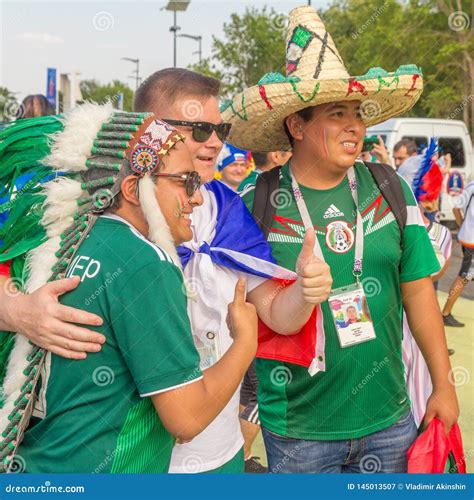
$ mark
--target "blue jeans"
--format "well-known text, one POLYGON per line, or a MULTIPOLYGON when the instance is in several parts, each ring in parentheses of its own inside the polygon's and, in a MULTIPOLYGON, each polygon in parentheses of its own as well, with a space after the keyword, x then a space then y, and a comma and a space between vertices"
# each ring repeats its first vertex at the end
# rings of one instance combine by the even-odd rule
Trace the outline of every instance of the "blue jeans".
POLYGON ((262 427, 268 461, 268 470, 272 473, 401 473, 407 472, 407 462, 406 453, 417 436, 417 429, 411 411, 407 411, 396 423, 385 429, 358 439, 330 441, 300 440, 278 435, 262 427))

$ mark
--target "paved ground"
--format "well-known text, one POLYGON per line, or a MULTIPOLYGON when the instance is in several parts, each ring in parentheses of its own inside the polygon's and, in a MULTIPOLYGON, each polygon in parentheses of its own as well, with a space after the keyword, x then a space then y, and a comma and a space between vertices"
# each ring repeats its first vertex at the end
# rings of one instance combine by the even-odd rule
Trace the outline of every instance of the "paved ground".
MULTIPOLYGON (((474 472, 474 306, 474 283, 470 282, 465 288, 461 297, 455 305, 452 314, 460 321, 467 325, 463 328, 447 328, 446 333, 449 347, 455 349, 455 354, 450 358, 453 369, 454 379, 457 386, 457 392, 461 410, 460 425, 463 437, 464 447, 467 463, 468 472, 474 472)), ((454 243, 453 254, 450 265, 441 281, 438 294, 440 307, 443 307, 450 285, 457 275, 461 264, 461 252, 459 243, 454 243)), ((253 451, 254 455, 260 457, 266 466, 266 456, 262 438, 260 434, 254 444, 253 451)))

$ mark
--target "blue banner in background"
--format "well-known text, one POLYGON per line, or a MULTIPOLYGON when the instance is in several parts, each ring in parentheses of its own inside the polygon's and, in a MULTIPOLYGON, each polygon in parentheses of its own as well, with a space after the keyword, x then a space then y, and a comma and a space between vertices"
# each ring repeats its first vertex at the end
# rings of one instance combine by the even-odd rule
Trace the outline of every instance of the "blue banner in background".
POLYGON ((156 499, 165 500, 190 499, 194 500, 253 499, 291 500, 299 498, 307 500, 358 499, 437 499, 441 500, 454 499, 473 499, 473 474, 422 475, 418 474, 373 474, 277 475, 262 474, 218 475, 209 474, 183 475, 126 475, 40 474, 3 474, 0 478, 0 496, 1 500, 27 497, 32 498, 60 497, 84 499, 156 499))
POLYGON ((47 100, 51 103, 57 113, 57 72, 56 68, 47 68, 47 77, 46 96, 47 100))

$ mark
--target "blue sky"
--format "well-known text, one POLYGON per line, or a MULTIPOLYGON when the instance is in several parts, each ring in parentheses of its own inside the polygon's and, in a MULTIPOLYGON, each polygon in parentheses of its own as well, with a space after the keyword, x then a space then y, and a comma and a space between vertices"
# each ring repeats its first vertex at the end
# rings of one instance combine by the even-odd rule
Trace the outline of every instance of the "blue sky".
MULTIPOLYGON (((117 79, 127 82, 134 88, 134 81, 128 77, 135 68, 130 62, 121 61, 121 57, 140 58, 140 73, 143 78, 160 68, 173 66, 173 40, 169 28, 172 24, 173 14, 161 9, 167 4, 167 0, 147 1, 102 1, 84 0, 80 2, 67 0, 43 1, 0 0, 0 85, 16 93, 19 100, 29 93, 45 93, 47 67, 57 67, 59 73, 80 72, 82 80, 94 78, 104 83, 117 79)), ((203 36, 203 58, 209 55, 213 35, 221 36, 223 26, 233 12, 243 13, 250 6, 262 7, 266 5, 281 13, 288 13, 292 8, 307 3, 303 0, 281 1, 192 0, 187 11, 178 15, 178 24, 181 28, 180 33, 203 36)), ((197 61, 198 42, 181 37, 178 41, 178 66, 184 66, 197 61)), ((329 0, 312 0, 312 5, 316 8, 328 5, 329 0)))

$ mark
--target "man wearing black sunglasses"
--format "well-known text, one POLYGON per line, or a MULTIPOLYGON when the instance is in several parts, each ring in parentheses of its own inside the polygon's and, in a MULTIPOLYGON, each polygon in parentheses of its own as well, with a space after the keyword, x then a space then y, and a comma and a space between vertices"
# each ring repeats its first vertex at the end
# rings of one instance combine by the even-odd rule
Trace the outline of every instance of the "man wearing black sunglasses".
MULTIPOLYGON (((268 244, 238 195, 219 182, 212 182, 217 158, 230 127, 223 123, 218 106, 219 81, 184 69, 170 68, 155 73, 142 84, 135 96, 134 111, 153 111, 157 117, 165 118, 186 136, 186 144, 196 169, 205 185, 200 189, 204 200, 203 205, 194 211, 192 220, 193 240, 185 247, 180 247, 180 255, 192 294, 188 304, 194 339, 201 356, 202 369, 212 366, 232 346, 232 338, 226 320, 228 305, 232 300, 236 282, 242 276, 247 278, 247 299, 256 306, 260 318, 273 330, 283 334, 293 334, 301 328, 310 317, 315 305, 327 299, 331 286, 329 267, 313 258, 311 234, 300 255, 299 275, 292 275, 296 283, 285 287, 262 276, 274 276, 275 269, 268 244), (255 266, 248 268, 241 265, 247 256, 272 270, 264 274, 255 266), (234 245, 215 249, 231 239, 234 245)), ((48 283, 33 296, 22 296, 23 308, 10 307, 7 315, 0 307, 0 323, 6 330, 20 331, 35 343, 61 355, 79 358, 83 352, 93 352, 102 349, 97 334, 75 324, 97 324, 100 319, 83 311, 69 308, 65 309, 58 302, 58 295, 74 288, 78 284, 64 283, 64 291, 59 292, 48 283), (54 336, 47 325, 55 323, 54 336)), ((243 440, 239 422, 239 390, 209 427, 189 443, 175 445, 169 472, 243 472, 243 440)))
MULTIPOLYGON (((240 274, 232 264, 217 265, 217 253, 208 258, 206 248, 222 243, 226 225, 238 234, 232 248, 244 255, 254 255, 252 246, 268 247, 260 231, 239 197, 217 182, 213 181, 217 157, 230 130, 230 124, 222 122, 217 97, 221 86, 217 80, 186 70, 173 68, 159 71, 149 77, 137 91, 134 104, 135 111, 150 110, 180 130, 187 138, 186 144, 193 158, 195 167, 206 185, 201 190, 204 200, 202 209, 193 212, 193 240, 180 254, 186 265, 186 251, 192 254, 184 271, 196 292, 188 307, 196 343, 203 362, 213 363, 228 349, 232 342, 225 320, 231 290, 240 274), (220 204, 217 200, 226 200, 220 204)), ((309 252, 300 254, 301 270, 311 281, 302 296, 297 286, 290 286, 283 290, 274 282, 246 273, 248 288, 247 299, 255 305, 261 319, 279 333, 288 334, 288 318, 298 317, 300 328, 304 325, 312 312, 315 304, 325 300, 330 290, 331 279, 328 266, 321 262, 315 262, 309 241, 309 252)), ((169 472, 243 472, 242 450, 243 440, 239 422, 239 395, 237 391, 235 396, 211 425, 191 442, 175 446, 169 472)))

